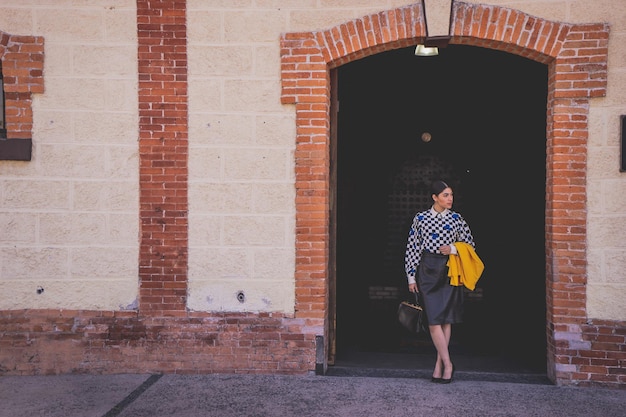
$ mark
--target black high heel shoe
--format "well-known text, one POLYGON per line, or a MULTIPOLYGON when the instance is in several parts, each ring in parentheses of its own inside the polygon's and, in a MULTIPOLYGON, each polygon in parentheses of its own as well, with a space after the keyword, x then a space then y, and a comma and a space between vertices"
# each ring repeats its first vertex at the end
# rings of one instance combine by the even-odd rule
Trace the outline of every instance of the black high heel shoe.
POLYGON ((443 378, 440 379, 439 383, 446 384, 447 384, 451 383, 454 377, 455 367, 453 363, 452 366, 452 371, 451 376, 449 379, 443 378))
MULTIPOLYGON (((431 382, 434 383, 441 383, 443 378, 441 377, 435 377, 434 374, 431 378, 431 382)), ((442 371, 443 373, 443 370, 442 371)))

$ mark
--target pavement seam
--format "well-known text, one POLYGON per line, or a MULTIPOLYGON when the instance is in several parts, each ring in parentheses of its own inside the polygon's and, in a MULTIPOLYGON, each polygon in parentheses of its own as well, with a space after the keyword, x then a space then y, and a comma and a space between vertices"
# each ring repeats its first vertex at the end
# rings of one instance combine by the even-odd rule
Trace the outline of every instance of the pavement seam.
POLYGON ((115 417, 119 415, 122 411, 125 408, 133 402, 144 392, 160 379, 164 374, 153 374, 136 389, 132 392, 125 398, 105 414, 101 417, 115 417))

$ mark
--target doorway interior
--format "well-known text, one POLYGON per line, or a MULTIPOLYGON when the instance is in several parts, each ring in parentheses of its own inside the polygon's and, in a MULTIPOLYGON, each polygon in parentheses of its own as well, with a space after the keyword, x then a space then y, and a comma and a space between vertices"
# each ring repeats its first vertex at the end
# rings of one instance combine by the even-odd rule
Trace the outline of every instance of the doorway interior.
POLYGON ((395 316, 398 303, 408 296, 403 260, 408 229, 415 213, 430 207, 429 182, 440 177, 453 185, 455 193, 454 209, 463 215, 471 227, 485 270, 475 291, 466 293, 464 322, 454 327, 451 348, 452 355, 469 357, 477 371, 489 372, 507 362, 511 369, 546 373, 545 215, 547 66, 522 57, 498 51, 463 45, 450 45, 432 57, 416 57, 411 47, 380 53, 337 68, 339 110, 337 118, 336 169, 336 364, 342 364, 375 358, 377 354, 392 355, 402 361, 422 355, 434 360, 434 351, 427 335, 414 336, 399 326, 395 316))

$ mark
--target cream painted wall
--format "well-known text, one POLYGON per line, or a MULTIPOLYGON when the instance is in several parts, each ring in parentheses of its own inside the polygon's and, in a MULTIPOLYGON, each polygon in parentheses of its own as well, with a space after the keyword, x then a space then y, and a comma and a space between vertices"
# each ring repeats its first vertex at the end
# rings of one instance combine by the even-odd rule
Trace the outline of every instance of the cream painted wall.
POLYGON ((266 311, 295 312, 295 186, 294 182, 295 118, 294 107, 280 105, 280 34, 287 31, 321 29, 360 16, 411 2, 382 2, 377 6, 371 6, 372 1, 215 1, 189 0, 188 5, 190 138, 189 163, 190 231, 188 307, 193 310, 266 311), (240 290, 246 295, 243 303, 236 298, 240 290))
MULTIPOLYGON (((198 0, 189 2, 190 58, 191 166, 190 261, 190 307, 198 309, 270 309, 291 310, 293 289, 293 207, 292 190, 293 108, 277 108, 280 79, 278 41, 280 33, 324 29, 372 12, 409 4, 413 2, 331 1, 315 0, 294 2, 284 1, 231 2, 227 1, 205 2, 198 0), (223 235, 228 222, 246 236, 248 224, 275 223, 267 239, 280 235, 284 225, 284 239, 275 248, 288 256, 289 260, 273 271, 273 279, 262 279, 255 266, 259 256, 255 244, 237 251, 230 250, 216 263, 209 260, 214 248, 223 247, 223 235), (227 195, 240 192, 250 181, 255 182, 254 187, 275 183, 285 186, 285 191, 279 198, 288 205, 282 206, 285 217, 262 215, 254 208, 253 196, 223 204, 227 217, 216 216, 218 210, 205 203, 216 186, 227 195), (266 147, 283 152, 280 167, 289 167, 284 177, 265 178, 257 183, 253 178, 258 167, 250 167, 248 176, 244 173, 251 154, 230 153, 231 158, 242 158, 238 180, 227 173, 228 158, 223 153, 239 148, 264 152, 266 147), (271 122, 279 126, 260 148, 258 141, 258 128, 271 122), (250 292, 250 304, 238 304, 235 295, 239 289, 250 292), (226 295, 221 304, 211 295, 221 291, 226 295), (286 290, 282 293, 273 293, 273 285, 286 290), (275 299, 265 298, 268 293, 277 294, 275 299)), ((580 0, 507 1, 473 2, 513 8, 550 20, 578 23, 611 22, 609 92, 606 98, 595 99, 590 110, 589 171, 589 257, 588 308, 590 317, 622 320, 626 319, 626 311, 621 304, 626 292, 626 277, 618 272, 626 265, 626 247, 619 238, 610 239, 613 230, 625 230, 626 212, 621 208, 625 198, 617 191, 624 188, 623 174, 619 173, 619 114, 626 114, 626 90, 614 86, 626 84, 626 52, 623 46, 626 34, 626 3, 618 4, 612 0, 586 1, 580 0)), ((273 246, 268 242, 258 242, 266 250, 273 246)), ((221 202, 228 197, 215 194, 221 202)))
MULTIPOLYGON (((74 0, 12 0, 0 4, 0 30, 16 34, 31 34, 45 36, 45 93, 34 98, 35 125, 33 161, 28 163, 0 161, 0 300, 0 309, 27 308, 69 308, 122 309, 132 307, 137 295, 138 221, 137 87, 135 0, 96 0, 77 4, 74 0), (45 288, 41 295, 35 294, 38 286, 45 288)), ((188 0, 190 141, 189 158, 190 197, 189 308, 195 310, 279 311, 289 313, 294 311, 295 229, 294 179, 295 117, 293 106, 280 105, 280 33, 324 29, 367 14, 414 3, 410 1, 327 0, 188 0), (244 290, 246 302, 240 303, 235 295, 244 290)), ((578 23, 607 21, 611 24, 608 95, 592 101, 590 111, 588 202, 588 311, 591 318, 626 320, 622 302, 626 294, 626 245, 619 232, 626 230, 625 178, 619 171, 619 115, 626 114, 626 26, 626 3, 613 0, 543 0, 505 1, 491 0, 485 3, 516 9, 550 20, 578 23)))
POLYGON ((295 300, 295 213, 294 160, 295 116, 292 108, 280 104, 279 33, 284 30, 288 13, 272 8, 249 9, 249 2, 213 2, 189 1, 188 6, 189 100, 190 115, 189 184, 190 211, 189 216, 189 278, 188 305, 191 310, 270 311, 293 312, 295 300), (241 290, 246 297, 241 303, 236 296, 241 290))
POLYGON ((0 7, 0 30, 17 35, 36 35, 45 37, 44 94, 33 96, 33 156, 30 162, 0 161, 0 305, 0 309, 47 308, 118 310, 132 308, 138 295, 138 150, 136 13, 134 0, 99 0, 79 3, 69 0, 1 2, 0 7))

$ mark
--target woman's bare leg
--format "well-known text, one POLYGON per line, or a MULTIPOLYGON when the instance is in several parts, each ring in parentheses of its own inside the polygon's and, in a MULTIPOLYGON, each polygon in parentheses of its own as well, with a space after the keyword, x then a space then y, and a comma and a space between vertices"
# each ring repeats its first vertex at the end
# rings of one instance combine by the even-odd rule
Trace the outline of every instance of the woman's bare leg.
POLYGON ((436 349, 437 353, 437 359, 433 375, 433 377, 438 378, 450 379, 452 376, 452 364, 449 353, 449 343, 451 335, 451 324, 444 324, 442 325, 430 325, 429 327, 431 338, 436 349))

